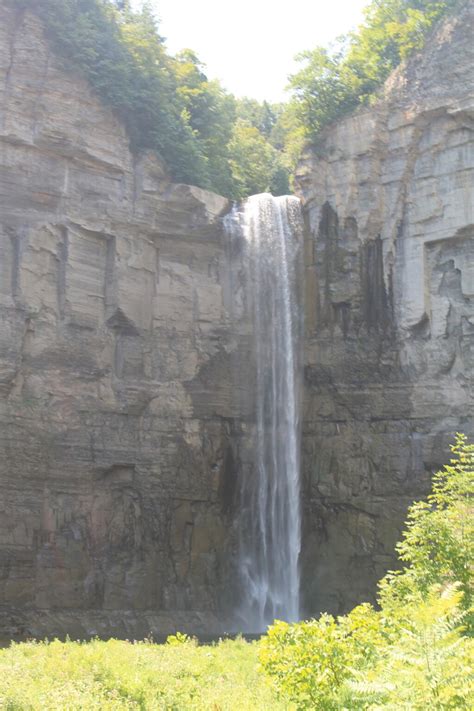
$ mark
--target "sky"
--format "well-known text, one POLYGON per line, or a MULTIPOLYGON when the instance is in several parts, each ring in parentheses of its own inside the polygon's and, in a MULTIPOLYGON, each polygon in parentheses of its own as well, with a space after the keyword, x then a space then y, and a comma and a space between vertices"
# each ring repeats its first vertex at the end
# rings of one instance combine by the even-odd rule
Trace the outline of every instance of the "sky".
MULTIPOLYGON (((284 100, 288 76, 298 68, 293 55, 319 45, 326 46, 338 36, 356 27, 362 19, 362 8, 367 5, 368 0, 270 0, 239 0, 233 3, 216 0, 150 0, 160 21, 159 28, 160 34, 165 37, 168 50, 173 54, 184 48, 192 48, 206 67, 208 79, 219 79, 225 88, 237 96, 245 96, 275 102, 284 100)), ((133 0, 135 6, 139 6, 142 0, 133 0)))

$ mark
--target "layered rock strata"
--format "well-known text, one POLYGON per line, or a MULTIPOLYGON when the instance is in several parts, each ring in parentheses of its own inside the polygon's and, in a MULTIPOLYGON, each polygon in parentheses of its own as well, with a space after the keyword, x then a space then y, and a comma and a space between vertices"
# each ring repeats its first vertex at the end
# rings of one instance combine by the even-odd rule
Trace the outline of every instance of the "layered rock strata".
POLYGON ((303 467, 306 506, 303 559, 304 602, 307 612, 329 609, 339 612, 374 596, 377 579, 394 563, 393 552, 409 502, 427 491, 432 473, 447 460, 455 431, 474 435, 474 86, 473 3, 468 3, 460 17, 446 23, 428 43, 426 50, 390 78, 378 103, 328 128, 300 166, 298 180, 308 222, 306 257, 306 329, 303 467))
POLYGON ((3 637, 50 634, 143 636, 177 628, 211 633, 224 625, 220 603, 227 584, 228 481, 234 477, 231 441, 239 415, 234 406, 229 361, 238 344, 229 316, 228 256, 219 217, 229 208, 226 199, 193 187, 171 184, 156 156, 133 157, 123 126, 78 76, 66 71, 50 48, 36 16, 0 4, 0 624, 3 637))

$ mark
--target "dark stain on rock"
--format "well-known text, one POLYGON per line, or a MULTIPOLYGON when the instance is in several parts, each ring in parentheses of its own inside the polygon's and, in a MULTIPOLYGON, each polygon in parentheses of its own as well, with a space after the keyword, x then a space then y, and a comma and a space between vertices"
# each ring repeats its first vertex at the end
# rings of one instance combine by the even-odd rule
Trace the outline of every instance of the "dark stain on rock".
POLYGON ((369 240, 362 245, 361 258, 361 279, 364 316, 368 331, 385 331, 391 320, 391 311, 384 278, 383 249, 382 241, 380 235, 374 240, 369 240))

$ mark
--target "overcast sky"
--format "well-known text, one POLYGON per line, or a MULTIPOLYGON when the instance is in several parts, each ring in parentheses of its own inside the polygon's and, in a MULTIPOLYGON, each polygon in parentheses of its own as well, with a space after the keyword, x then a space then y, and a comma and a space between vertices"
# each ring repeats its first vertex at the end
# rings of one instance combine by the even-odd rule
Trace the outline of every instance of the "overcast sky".
MULTIPOLYGON (((327 45, 338 36, 357 26, 362 18, 362 8, 367 4, 368 0, 270 0, 239 0, 233 3, 216 0, 151 0, 160 21, 160 33, 166 37, 168 50, 173 54, 184 48, 192 48, 207 66, 208 78, 218 78, 227 89, 238 96, 250 96, 261 100, 278 101, 284 99, 288 75, 295 70, 294 54, 318 45, 327 45)), ((136 6, 141 4, 139 0, 134 0, 136 6)))

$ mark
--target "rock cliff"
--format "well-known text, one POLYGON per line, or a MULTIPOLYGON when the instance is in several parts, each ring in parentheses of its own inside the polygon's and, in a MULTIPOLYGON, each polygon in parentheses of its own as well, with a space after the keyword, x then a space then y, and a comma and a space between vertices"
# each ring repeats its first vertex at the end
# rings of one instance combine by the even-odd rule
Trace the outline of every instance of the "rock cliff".
POLYGON ((236 342, 226 306, 229 296, 225 243, 219 217, 229 207, 226 199, 193 187, 171 184, 158 160, 150 155, 134 159, 123 127, 80 77, 64 71, 61 60, 52 53, 36 16, 0 5, 0 626, 4 637, 49 633, 145 635, 177 628, 214 632, 225 579, 226 482, 234 475, 230 440, 235 420, 228 363, 236 342))
POLYGON ((298 179, 307 217, 305 399, 303 434, 303 466, 306 508, 303 559, 304 605, 309 612, 325 609, 340 611, 374 596, 376 580, 393 564, 393 551, 409 502, 426 492, 431 474, 446 460, 455 430, 474 434, 474 88, 473 3, 469 3, 460 17, 446 23, 428 43, 426 50, 390 77, 377 104, 329 127, 300 166, 298 179))

